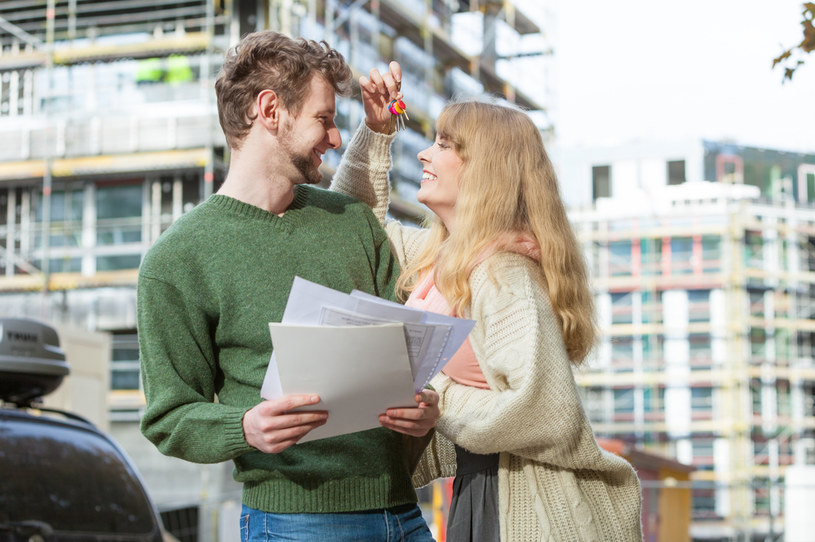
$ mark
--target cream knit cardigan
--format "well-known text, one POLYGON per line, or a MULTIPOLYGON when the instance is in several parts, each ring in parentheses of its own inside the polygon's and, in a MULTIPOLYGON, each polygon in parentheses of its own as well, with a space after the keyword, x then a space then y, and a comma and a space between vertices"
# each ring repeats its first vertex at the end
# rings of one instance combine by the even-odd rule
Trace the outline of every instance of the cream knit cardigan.
MULTIPOLYGON (((638 478, 628 462, 599 448, 579 398, 563 340, 551 306, 542 273, 534 261, 519 254, 503 252, 491 256, 474 268, 469 279, 473 299, 465 315, 477 321, 469 339, 490 388, 485 390, 459 384, 441 373, 431 382, 440 395, 441 416, 436 425, 436 433, 415 471, 414 482, 418 488, 437 478, 455 475, 455 453, 452 442, 478 454, 499 453, 498 495, 501 542, 641 541, 641 496, 638 478)), ((377 134, 362 124, 346 151, 330 188, 360 198, 371 206, 379 219, 384 222, 388 204, 391 136, 377 134)), ((389 221, 385 224, 394 252, 403 266, 420 252, 426 231, 389 221)))

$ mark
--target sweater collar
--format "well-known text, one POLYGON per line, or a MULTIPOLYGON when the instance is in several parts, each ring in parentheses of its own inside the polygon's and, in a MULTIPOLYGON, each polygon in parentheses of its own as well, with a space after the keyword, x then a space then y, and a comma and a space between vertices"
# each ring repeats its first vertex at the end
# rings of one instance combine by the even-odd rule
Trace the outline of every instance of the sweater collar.
POLYGON ((304 185, 296 186, 293 200, 283 216, 279 216, 264 209, 229 196, 214 194, 209 197, 208 203, 220 209, 249 219, 265 221, 282 228, 288 229, 296 225, 299 220, 300 210, 308 205, 310 188, 304 185))

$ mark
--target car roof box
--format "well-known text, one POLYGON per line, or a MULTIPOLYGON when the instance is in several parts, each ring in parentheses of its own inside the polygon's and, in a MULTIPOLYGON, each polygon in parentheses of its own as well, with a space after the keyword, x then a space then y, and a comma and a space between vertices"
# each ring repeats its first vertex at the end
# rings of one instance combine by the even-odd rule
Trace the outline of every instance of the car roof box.
POLYGON ((32 319, 8 318, 0 318, 0 400, 27 406, 33 401, 54 391, 69 372, 64 353, 60 346, 58 334, 54 328, 32 319))

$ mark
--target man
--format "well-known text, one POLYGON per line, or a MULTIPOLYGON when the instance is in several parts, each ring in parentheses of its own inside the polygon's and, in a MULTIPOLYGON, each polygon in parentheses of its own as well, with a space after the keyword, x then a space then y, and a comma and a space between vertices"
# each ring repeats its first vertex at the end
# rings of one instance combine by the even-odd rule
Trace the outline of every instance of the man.
POLYGON ((308 185, 319 182, 321 155, 342 145, 335 121, 335 93, 347 93, 352 73, 340 54, 328 46, 267 31, 248 35, 229 52, 215 86, 221 125, 231 151, 230 171, 218 192, 172 225, 146 254, 139 273, 138 317, 142 372, 147 404, 141 427, 143 434, 165 454, 200 463, 234 460, 234 478, 243 484, 241 530, 252 540, 285 535, 287 540, 433 540, 418 508, 410 477, 415 454, 429 438, 438 413, 438 395, 428 389, 417 396, 416 408, 391 409, 380 418, 384 427, 292 446, 305 434, 326 422, 326 411, 296 412, 294 408, 319 404, 318 396, 293 395, 274 400, 261 400, 259 392, 272 349, 267 322, 281 320, 293 279, 296 275, 345 292, 356 289, 391 298, 398 269, 383 229, 366 205, 353 199, 308 185))

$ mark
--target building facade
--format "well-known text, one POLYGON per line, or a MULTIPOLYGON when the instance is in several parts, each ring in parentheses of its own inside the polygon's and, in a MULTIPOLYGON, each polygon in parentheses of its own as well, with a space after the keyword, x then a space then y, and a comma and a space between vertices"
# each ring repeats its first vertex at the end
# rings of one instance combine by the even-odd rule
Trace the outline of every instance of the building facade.
POLYGON ((784 532, 785 471, 791 466, 815 465, 815 287, 815 209, 812 198, 815 155, 764 150, 723 143, 700 141, 673 145, 652 143, 612 149, 583 149, 563 153, 560 168, 572 218, 590 265, 603 338, 591 360, 576 376, 596 432, 691 465, 693 540, 773 540, 784 532))
MULTIPOLYGON (((181 523, 174 532, 198 530, 200 540, 216 540, 222 517, 234 515, 238 494, 228 466, 196 466, 162 457, 137 432, 143 400, 139 376, 135 291, 138 266, 144 253, 172 222, 216 191, 226 172, 229 156, 218 121, 213 86, 225 51, 246 33, 267 28, 329 43, 341 51, 359 76, 396 58, 403 66, 403 89, 411 120, 394 145, 394 214, 417 221, 424 211, 414 202, 422 171, 415 154, 434 138, 434 117, 449 98, 488 95, 512 102, 538 114, 544 131, 548 130, 545 105, 504 76, 513 57, 498 42, 497 36, 542 36, 542 29, 511 2, 430 0, 411 5, 391 0, 367 2, 302 0, 15 0, 0 2, 0 313, 5 316, 30 317, 111 335, 110 384, 107 418, 112 432, 136 460, 161 510, 177 510, 181 523), (463 35, 457 20, 470 21, 463 35)), ((337 124, 346 143, 364 115, 357 96, 338 100, 337 124)), ((322 168, 327 181, 339 160, 340 153, 328 153, 322 168)), ((545 60, 549 49, 541 47, 533 56, 545 60)))

